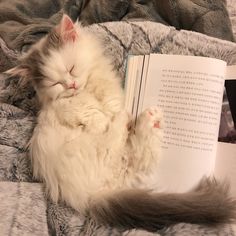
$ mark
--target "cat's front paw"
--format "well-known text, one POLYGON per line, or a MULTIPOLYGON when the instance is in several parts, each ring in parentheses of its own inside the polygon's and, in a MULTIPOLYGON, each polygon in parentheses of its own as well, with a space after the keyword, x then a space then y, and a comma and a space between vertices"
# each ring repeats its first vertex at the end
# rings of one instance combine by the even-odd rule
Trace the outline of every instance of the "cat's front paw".
POLYGON ((101 114, 94 115, 92 119, 88 121, 88 122, 85 127, 87 131, 91 132, 89 133, 100 134, 106 132, 108 130, 109 124, 110 122, 109 117, 105 116, 103 113, 99 113, 101 114))
POLYGON ((140 114, 140 115, 137 121, 136 130, 138 132, 140 132, 144 134, 148 134, 160 132, 163 126, 163 116, 161 110, 156 107, 150 107, 140 114))

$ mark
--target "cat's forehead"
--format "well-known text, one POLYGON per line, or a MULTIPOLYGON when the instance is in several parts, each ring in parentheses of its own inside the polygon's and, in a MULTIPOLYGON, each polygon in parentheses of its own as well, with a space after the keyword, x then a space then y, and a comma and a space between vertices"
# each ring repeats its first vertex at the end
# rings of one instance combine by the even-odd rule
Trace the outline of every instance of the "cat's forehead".
POLYGON ((46 36, 42 38, 39 42, 32 46, 32 47, 26 55, 26 58, 34 56, 38 53, 39 54, 43 56, 46 56, 50 54, 50 50, 59 50, 63 45, 62 39, 61 38, 57 31, 54 29, 52 29, 46 36))
POLYGON ((46 37, 44 42, 42 46, 42 51, 46 54, 48 54, 51 48, 52 49, 57 50, 61 48, 63 46, 63 42, 58 32, 54 29, 53 30, 49 32, 49 33, 46 37))

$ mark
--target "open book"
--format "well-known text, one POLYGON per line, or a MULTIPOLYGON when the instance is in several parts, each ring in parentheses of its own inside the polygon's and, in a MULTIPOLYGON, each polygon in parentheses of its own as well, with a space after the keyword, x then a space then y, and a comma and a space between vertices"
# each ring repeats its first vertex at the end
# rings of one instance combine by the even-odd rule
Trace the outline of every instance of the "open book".
POLYGON ((204 176, 208 176, 213 175, 219 178, 230 178, 232 189, 236 197, 236 144, 224 143, 218 142, 218 138, 220 125, 225 79, 236 79, 236 66, 227 66, 226 62, 216 59, 203 57, 176 55, 170 55, 152 54, 143 56, 130 56, 128 60, 125 86, 126 98, 125 104, 126 108, 132 115, 135 120, 142 111, 151 106, 157 106, 163 111, 164 121, 164 131, 162 147, 162 157, 157 175, 160 189, 167 191, 177 191, 182 192, 190 189, 204 176))

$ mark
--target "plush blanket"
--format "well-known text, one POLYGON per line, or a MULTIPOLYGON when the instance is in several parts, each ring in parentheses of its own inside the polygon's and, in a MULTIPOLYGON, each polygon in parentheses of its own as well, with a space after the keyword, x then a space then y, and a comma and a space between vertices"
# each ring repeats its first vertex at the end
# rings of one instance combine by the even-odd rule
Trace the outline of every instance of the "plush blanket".
POLYGON ((236 7, 235 0, 227 0, 227 7, 229 14, 232 26, 234 37, 236 40, 236 7))
POLYGON ((167 25, 171 25, 179 29, 191 30, 203 33, 212 36, 232 41, 234 40, 230 22, 224 0, 133 0, 45 0, 41 1, 35 0, 0 0, 0 36, 7 44, 11 49, 15 49, 19 51, 28 49, 26 48, 48 32, 52 26, 58 22, 61 17, 63 11, 70 15, 74 20, 78 19, 85 25, 110 21, 131 20, 148 20, 162 23, 167 25))
MULTIPOLYGON (((121 235, 125 236, 140 235, 163 235, 167 236, 204 235, 234 236, 232 226, 227 226, 219 228, 211 228, 198 225, 180 224, 162 230, 154 234, 137 230, 126 232, 120 229, 107 228, 96 224, 91 219, 83 218, 79 213, 61 203, 55 204, 50 201, 45 194, 43 184, 37 182, 32 177, 30 162, 26 148, 34 127, 37 103, 33 89, 29 85, 23 88, 18 87, 18 78, 10 78, 0 73, 0 201, 0 210, 1 214, 0 229, 2 235, 83 235, 87 236, 94 235, 104 236, 109 235, 121 235)), ((169 26, 153 22, 127 20, 122 22, 98 23, 93 25, 88 28, 97 35, 104 44, 106 54, 112 58, 115 67, 124 79, 126 60, 129 54, 146 54, 151 52, 173 54, 199 55, 223 59, 230 64, 236 64, 236 44, 188 31, 179 31, 169 26)), ((39 4, 36 0, 28 1, 24 0, 4 1, 0 2, 0 21, 5 23, 0 24, 0 66, 1 72, 18 63, 17 59, 22 51, 27 50, 28 46, 37 40, 49 30, 59 19, 63 2, 46 0, 39 4), (50 7, 41 8, 44 3, 51 4, 50 7), (3 12, 11 13, 4 16, 3 12)), ((83 11, 90 2, 80 1, 70 1, 74 4, 82 3, 79 9, 83 11)), ((70 14, 74 14, 72 9, 65 5, 70 14)), ((226 26, 232 34, 230 25, 226 26)), ((210 4, 211 1, 199 1, 206 3, 210 4)), ((219 32, 225 30, 219 26, 219 32)), ((197 3, 198 1, 190 1, 197 3)))

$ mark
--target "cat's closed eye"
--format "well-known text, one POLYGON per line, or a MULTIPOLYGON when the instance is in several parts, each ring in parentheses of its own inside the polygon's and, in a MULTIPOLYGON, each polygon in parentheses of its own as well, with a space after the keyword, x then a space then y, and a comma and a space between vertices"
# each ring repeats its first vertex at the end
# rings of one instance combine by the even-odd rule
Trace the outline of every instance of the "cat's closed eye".
POLYGON ((69 71, 71 74, 73 72, 74 66, 74 64, 69 71))
POLYGON ((59 85, 63 86, 62 82, 57 82, 53 84, 50 86, 55 86, 59 85))
POLYGON ((74 76, 73 72, 75 67, 74 65, 68 70, 71 76, 74 76))

